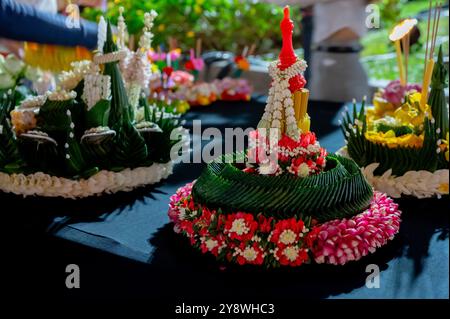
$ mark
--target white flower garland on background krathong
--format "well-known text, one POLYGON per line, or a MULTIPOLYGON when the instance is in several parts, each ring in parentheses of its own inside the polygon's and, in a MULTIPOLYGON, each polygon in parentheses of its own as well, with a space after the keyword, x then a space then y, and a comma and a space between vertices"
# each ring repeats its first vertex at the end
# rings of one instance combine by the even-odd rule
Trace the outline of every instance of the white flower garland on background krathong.
POLYGON ((41 107, 46 101, 47 99, 47 95, 39 95, 37 96, 31 96, 27 97, 24 101, 22 101, 19 107, 20 108, 22 109, 33 108, 41 107))
POLYGON ((75 99, 77 95, 78 94, 74 91, 67 92, 67 91, 62 90, 60 91, 49 92, 47 96, 50 101, 65 101, 73 99, 75 99))
POLYGON ((61 177, 51 176, 42 172, 27 175, 21 174, 7 174, 0 171, 0 190, 7 193, 26 196, 61 197, 74 199, 104 194, 110 194, 122 191, 129 191, 142 186, 156 183, 163 179, 167 178, 172 172, 173 168, 173 162, 165 163, 155 163, 148 167, 141 167, 133 169, 128 169, 118 172, 103 170, 87 179, 73 180, 61 177))
POLYGON ((390 169, 380 176, 375 176, 373 173, 375 169, 379 166, 379 163, 373 163, 361 169, 363 174, 371 185, 376 189, 382 192, 387 193, 390 197, 397 198, 404 196, 413 196, 419 198, 419 199, 435 197, 440 198, 444 195, 448 195, 449 183, 449 169, 443 169, 432 172, 423 170, 419 171, 409 171, 401 176, 392 175, 392 170, 390 169))
MULTIPOLYGON (((417 171, 409 171, 401 176, 392 175, 392 169, 386 171, 383 175, 379 176, 374 175, 374 172, 379 165, 379 163, 373 163, 361 168, 362 173, 368 181, 375 189, 384 193, 393 198, 400 198, 403 196, 412 196, 420 199, 436 197, 440 198, 444 195, 449 195, 449 169, 443 169, 432 172, 423 170, 417 171)), ((346 148, 342 148, 336 153, 342 156, 350 158, 346 148)))
POLYGON ((59 81, 59 85, 62 89, 67 91, 72 90, 76 87, 86 74, 95 74, 99 70, 98 66, 91 62, 93 61, 85 60, 80 61, 76 61, 71 63, 71 71, 63 71, 59 77, 58 76, 59 81))
POLYGON ((278 68, 279 60, 272 62, 269 66, 269 73, 273 80, 271 88, 269 90, 269 94, 264 114, 257 127, 267 129, 274 128, 281 130, 283 111, 285 116, 286 126, 286 134, 293 139, 298 140, 300 134, 295 117, 294 104, 291 91, 289 89, 289 80, 294 77, 304 72, 306 68, 306 63, 304 60, 298 59, 294 64, 285 70, 281 70, 278 68))
POLYGON ((88 111, 99 101, 102 99, 109 100, 111 96, 111 80, 110 76, 106 75, 96 74, 89 74, 84 77, 84 88, 82 96, 83 101, 86 103, 88 111))

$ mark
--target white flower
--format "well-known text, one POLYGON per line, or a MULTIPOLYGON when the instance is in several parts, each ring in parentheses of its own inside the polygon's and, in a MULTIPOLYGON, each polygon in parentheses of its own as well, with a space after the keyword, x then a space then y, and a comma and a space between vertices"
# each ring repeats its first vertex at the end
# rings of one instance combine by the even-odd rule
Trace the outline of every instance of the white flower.
POLYGON ((259 166, 258 169, 259 174, 263 175, 267 175, 274 174, 277 170, 277 166, 279 166, 275 164, 270 162, 266 162, 268 163, 264 163, 259 166))
POLYGON ((211 251, 216 247, 218 246, 218 241, 213 239, 209 239, 205 241, 205 244, 209 251, 211 251))
POLYGON ((232 226, 230 230, 230 232, 233 232, 239 235, 239 236, 244 234, 248 233, 250 229, 246 226, 245 220, 242 218, 238 218, 240 219, 235 219, 232 224, 232 226))
POLYGON ((298 168, 298 176, 302 177, 306 177, 309 176, 310 171, 309 167, 306 163, 302 163, 298 168))
POLYGON ((242 253, 242 255, 245 259, 249 261, 253 261, 257 258, 258 254, 256 250, 252 247, 246 247, 242 253))
POLYGON ((4 70, 8 72, 11 76, 15 77, 19 75, 23 70, 25 67, 25 63, 12 54, 9 54, 4 60, 3 66, 4 70))
POLYGON ((293 246, 288 246, 290 247, 286 247, 283 251, 283 255, 285 255, 288 260, 292 262, 296 260, 298 257, 299 250, 298 248, 293 246))
POLYGON ((296 240, 296 234, 290 229, 286 229, 280 234, 279 241, 284 244, 286 245, 293 244, 296 240))
POLYGON ((0 70, 0 89, 6 89, 11 88, 15 85, 15 81, 13 77, 8 73, 4 71, 0 70))

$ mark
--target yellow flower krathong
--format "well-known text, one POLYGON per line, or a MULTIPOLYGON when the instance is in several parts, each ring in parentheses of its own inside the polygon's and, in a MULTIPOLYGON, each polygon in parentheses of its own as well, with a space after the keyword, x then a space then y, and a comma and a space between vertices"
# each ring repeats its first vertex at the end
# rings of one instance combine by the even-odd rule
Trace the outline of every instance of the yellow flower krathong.
POLYGON ((391 148, 404 147, 419 148, 423 147, 424 137, 423 133, 418 134, 410 133, 399 136, 396 135, 393 129, 386 132, 377 131, 377 124, 380 122, 391 122, 397 126, 406 126, 417 132, 421 132, 423 128, 423 124, 427 116, 431 116, 431 107, 427 104, 420 106, 421 93, 413 93, 408 96, 406 103, 394 110, 393 109, 385 110, 384 114, 380 114, 379 110, 373 109, 367 109, 367 121, 369 130, 365 134, 366 139, 374 143, 385 145, 391 148))

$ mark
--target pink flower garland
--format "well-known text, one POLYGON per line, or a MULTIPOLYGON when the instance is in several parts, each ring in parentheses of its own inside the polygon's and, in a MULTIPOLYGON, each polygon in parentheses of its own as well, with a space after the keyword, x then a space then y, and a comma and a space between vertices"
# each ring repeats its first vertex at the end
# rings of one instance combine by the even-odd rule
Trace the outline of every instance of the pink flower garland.
POLYGON ((384 245, 398 233, 401 219, 400 218, 401 213, 398 209, 398 205, 393 202, 393 200, 383 193, 375 192, 372 202, 369 208, 362 213, 350 219, 336 220, 330 221, 314 227, 312 232, 309 234, 312 240, 312 250, 316 263, 325 263, 337 265, 342 265, 350 261, 359 259, 373 252, 378 248, 384 245))
POLYGON ((183 234, 189 238, 192 245, 205 253, 212 253, 217 259, 240 264, 266 265, 267 267, 290 266, 298 266, 312 261, 337 265, 342 265, 353 260, 358 260, 385 244, 394 237, 399 230, 401 212, 393 201, 384 194, 376 192, 369 208, 363 212, 349 219, 335 220, 315 225, 311 229, 301 220, 294 218, 276 220, 272 217, 266 217, 261 214, 256 215, 242 212, 224 214, 196 204, 190 194, 194 183, 190 183, 180 189, 171 197, 168 214, 170 219, 174 224, 175 232, 183 234))

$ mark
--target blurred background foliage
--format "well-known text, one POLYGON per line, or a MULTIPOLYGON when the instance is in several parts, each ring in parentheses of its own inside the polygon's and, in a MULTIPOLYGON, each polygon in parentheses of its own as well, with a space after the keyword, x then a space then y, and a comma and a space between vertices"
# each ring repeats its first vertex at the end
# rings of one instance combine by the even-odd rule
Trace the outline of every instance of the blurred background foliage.
MULTIPOLYGON (((197 38, 201 38, 204 50, 214 50, 233 51, 240 50, 247 45, 257 44, 259 53, 270 50, 273 45, 272 39, 279 39, 278 25, 282 15, 281 7, 254 0, 156 0, 149 1, 130 0, 114 0, 108 2, 108 10, 106 16, 115 24, 117 20, 119 7, 123 6, 125 10, 124 15, 130 34, 139 35, 143 26, 143 17, 144 13, 153 9, 159 13, 155 21, 154 34, 155 32, 154 45, 166 45, 169 37, 175 38, 182 49, 187 50, 194 46, 197 38)), ((97 9, 86 8, 83 13, 84 17, 91 20, 97 20, 103 13, 97 9)))
MULTIPOLYGON (((211 50, 230 51, 238 54, 245 46, 256 44, 256 53, 272 60, 282 44, 278 26, 282 15, 282 7, 255 0, 109 0, 106 16, 116 25, 120 5, 125 8, 125 17, 130 34, 139 36, 143 25, 143 19, 144 13, 153 9, 158 12, 154 28, 154 46, 160 46, 167 47, 169 37, 175 38, 184 52, 195 46, 196 39, 201 38, 203 45, 203 51, 211 50)), ((397 78, 397 67, 394 52, 394 47, 387 37, 393 26, 403 18, 412 17, 419 17, 419 27, 422 35, 418 43, 412 50, 410 65, 416 65, 410 69, 410 80, 419 82, 423 71, 423 60, 425 48, 426 22, 427 17, 424 13, 428 8, 428 0, 378 0, 381 17, 381 25, 379 29, 373 29, 361 40, 364 47, 362 54, 363 62, 371 79, 387 79, 391 80, 397 78)), ((441 17, 438 44, 444 44, 444 54, 448 57, 448 1, 444 1, 447 5, 441 17)), ((295 22, 294 39, 295 47, 299 48, 301 34, 299 25, 301 20, 299 9, 294 6, 292 10, 292 18, 295 22)), ((83 15, 86 19, 97 20, 103 13, 100 9, 85 8, 83 15)))

